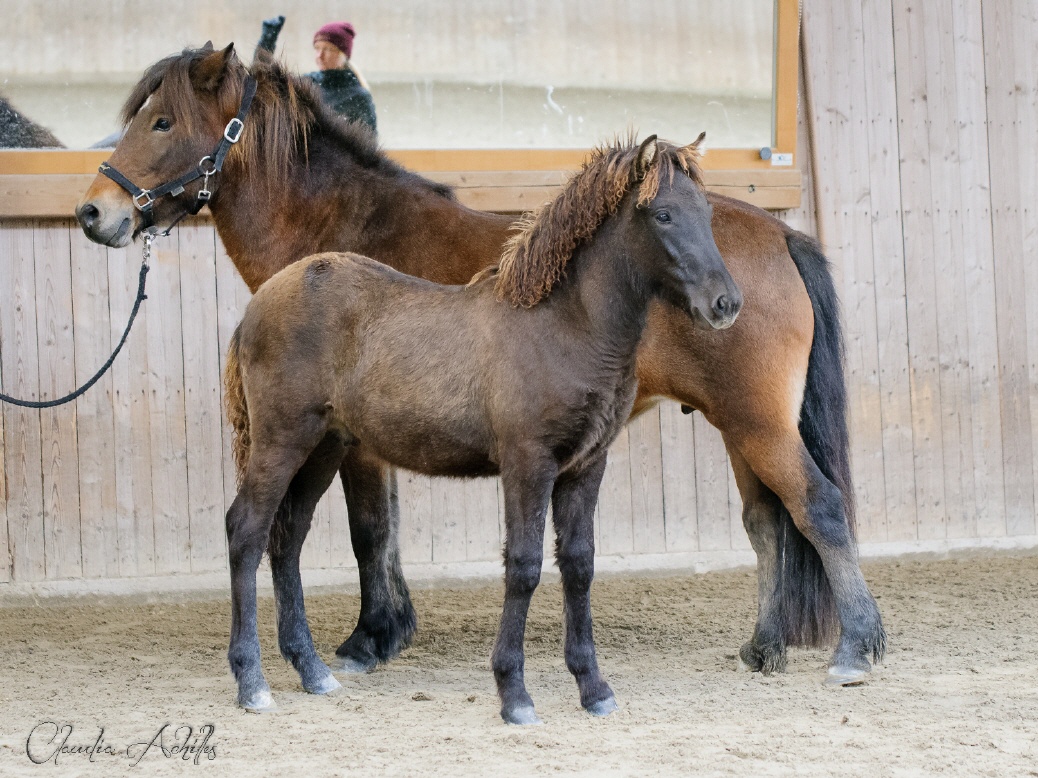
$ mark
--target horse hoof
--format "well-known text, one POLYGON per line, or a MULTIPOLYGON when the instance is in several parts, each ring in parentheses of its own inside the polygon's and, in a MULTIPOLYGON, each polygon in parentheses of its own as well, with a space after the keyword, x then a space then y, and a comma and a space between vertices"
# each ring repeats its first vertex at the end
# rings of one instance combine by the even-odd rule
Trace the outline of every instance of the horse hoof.
POLYGON ((311 687, 307 687, 306 691, 313 694, 322 695, 328 695, 342 689, 342 685, 337 681, 330 672, 326 677, 322 679, 311 687))
POLYGON ((277 706, 274 702, 270 692, 266 690, 256 692, 246 700, 239 700, 239 705, 248 712, 255 713, 265 713, 272 712, 277 710, 277 706))
POLYGON ((619 710, 619 708, 613 696, 592 704, 586 707, 587 712, 596 717, 604 717, 619 710))
POLYGON ((866 683, 868 678, 868 672, 864 670, 857 668, 845 666, 835 666, 829 668, 826 680, 824 685, 831 686, 847 687, 861 685, 866 683))
POLYGON ((377 665, 377 661, 373 658, 368 661, 363 661, 347 656, 337 656, 329 665, 331 672, 351 675, 368 673, 373 671, 377 665))
POLYGON ((542 720, 538 717, 533 706, 520 706, 512 709, 502 708, 501 715, 504 721, 509 724, 520 725, 539 725, 543 724, 542 720))

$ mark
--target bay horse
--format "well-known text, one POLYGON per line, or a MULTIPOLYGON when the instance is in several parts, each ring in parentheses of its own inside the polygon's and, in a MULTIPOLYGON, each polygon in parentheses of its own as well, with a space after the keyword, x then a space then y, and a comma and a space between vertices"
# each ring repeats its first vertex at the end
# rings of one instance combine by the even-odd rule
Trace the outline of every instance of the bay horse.
MULTIPOLYGON (((839 635, 827 676, 831 683, 859 683, 884 653, 886 640, 878 608, 861 574, 856 549, 840 314, 827 260, 816 243, 760 209, 728 197, 709 193, 715 241, 745 300, 737 325, 708 333, 694 327, 682 312, 664 303, 653 304, 638 356, 639 387, 634 416, 666 397, 698 411, 722 433, 743 502, 743 521, 757 557, 758 611, 753 634, 738 652, 743 665, 766 674, 785 669, 788 645, 826 645, 839 635)), ((164 58, 148 69, 128 98, 122 114, 127 130, 108 163, 148 190, 191 169, 210 152, 241 109, 247 83, 256 83, 255 100, 221 173, 204 181, 212 193, 207 203, 227 252, 252 292, 279 270, 305 256, 325 251, 350 251, 370 256, 407 274, 458 285, 497 261, 513 226, 510 217, 475 211, 457 202, 449 188, 426 180, 390 161, 364 127, 348 124, 326 109, 313 88, 263 56, 246 68, 228 47, 219 52, 209 46, 164 58)), ((400 565, 395 474, 361 447, 349 449, 341 471, 363 598, 357 627, 338 649, 337 669, 363 671, 392 658, 410 642, 417 622, 400 565)), ((98 176, 81 200, 76 214, 87 237, 110 246, 127 246, 148 224, 126 190, 103 174, 98 176)), ((183 194, 156 199, 151 216, 162 227, 201 207, 197 194, 203 184, 188 183, 183 194)))
POLYGON ((356 253, 322 253, 292 264, 261 285, 247 307, 229 348, 225 382, 240 485, 226 518, 232 585, 231 667, 237 680, 239 705, 260 711, 274 704, 262 672, 256 620, 256 571, 265 548, 269 552, 275 583, 280 650, 299 672, 305 689, 321 694, 340 686, 315 650, 305 616, 299 572, 300 551, 317 504, 352 446, 365 446, 383 462, 433 476, 470 477, 500 476, 505 498, 505 603, 491 661, 506 723, 540 723, 524 683, 523 639, 528 608, 541 574, 546 512, 551 502, 556 530, 556 555, 565 594, 565 659, 577 682, 582 706, 597 716, 617 709, 613 693, 598 669, 592 634, 590 591, 594 565, 594 513, 609 447, 628 419, 635 401, 637 351, 652 300, 661 298, 716 330, 731 327, 741 307, 741 294, 726 270, 710 230, 711 214, 697 165, 698 143, 676 148, 651 136, 639 146, 629 143, 595 150, 583 169, 510 241, 499 270, 465 286, 444 286, 408 276, 356 253), (291 510, 278 510, 289 491, 291 510))

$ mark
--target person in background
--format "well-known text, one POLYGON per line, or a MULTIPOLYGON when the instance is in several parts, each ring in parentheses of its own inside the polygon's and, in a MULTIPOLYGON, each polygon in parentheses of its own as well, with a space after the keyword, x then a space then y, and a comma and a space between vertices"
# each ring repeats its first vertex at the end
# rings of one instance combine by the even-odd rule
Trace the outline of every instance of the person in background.
MULTIPOLYGON (((313 43, 318 71, 304 74, 318 85, 324 100, 330 107, 345 118, 366 124, 373 132, 377 131, 374 101, 364 79, 350 61, 355 30, 349 22, 331 22, 321 27, 314 35, 313 43)), ((278 36, 285 20, 284 15, 263 21, 261 37, 257 47, 270 53, 274 52, 278 36)))

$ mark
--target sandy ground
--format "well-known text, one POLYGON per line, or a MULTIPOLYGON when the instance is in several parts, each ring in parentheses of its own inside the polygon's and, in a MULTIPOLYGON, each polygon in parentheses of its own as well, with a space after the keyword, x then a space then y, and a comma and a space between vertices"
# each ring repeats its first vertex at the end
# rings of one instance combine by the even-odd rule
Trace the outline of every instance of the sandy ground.
MULTIPOLYGON (((788 673, 772 678, 736 671, 735 651, 752 629, 755 601, 754 573, 743 571, 690 576, 605 578, 596 582, 593 596, 600 661, 623 710, 605 720, 593 720, 579 708, 576 688, 562 661, 559 585, 543 584, 535 599, 527 635, 527 680, 545 726, 520 729, 502 724, 488 663, 501 601, 501 584, 415 591, 421 626, 415 644, 401 658, 369 675, 347 678, 338 697, 309 697, 276 651, 272 601, 262 600, 260 614, 265 667, 281 711, 260 716, 238 711, 225 659, 230 609, 225 597, 157 603, 49 601, 35 607, 0 607, 0 776, 241 775, 250 768, 281 775, 574 775, 1038 776, 1038 555, 986 555, 943 560, 870 563, 864 570, 884 614, 891 642, 887 660, 867 685, 843 690, 822 686, 827 651, 794 651, 788 673), (213 725, 203 753, 180 755, 145 747, 167 723, 165 743, 172 753, 175 728, 187 724, 178 741, 201 745, 199 727, 213 725), (65 745, 92 746, 103 731, 100 753, 51 755, 50 736, 60 724, 73 726, 65 745), (51 760, 37 766, 27 758, 26 740, 34 729, 34 757, 51 760)), ((358 597, 320 593, 307 602, 318 649, 329 658, 358 610, 358 597)))

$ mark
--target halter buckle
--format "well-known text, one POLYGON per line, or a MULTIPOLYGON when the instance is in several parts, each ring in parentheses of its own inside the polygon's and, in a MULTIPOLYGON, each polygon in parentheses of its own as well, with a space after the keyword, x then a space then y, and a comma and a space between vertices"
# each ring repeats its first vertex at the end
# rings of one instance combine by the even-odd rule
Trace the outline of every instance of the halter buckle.
POLYGON ((154 199, 151 194, 150 190, 144 190, 131 198, 134 205, 140 212, 151 208, 154 202, 154 199), (147 198, 143 200, 143 202, 141 198, 147 198))
POLYGON ((223 137, 227 141, 232 144, 237 143, 241 136, 244 126, 243 121, 236 117, 230 120, 226 126, 223 137))

